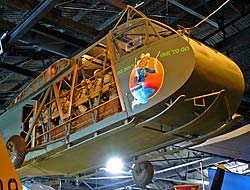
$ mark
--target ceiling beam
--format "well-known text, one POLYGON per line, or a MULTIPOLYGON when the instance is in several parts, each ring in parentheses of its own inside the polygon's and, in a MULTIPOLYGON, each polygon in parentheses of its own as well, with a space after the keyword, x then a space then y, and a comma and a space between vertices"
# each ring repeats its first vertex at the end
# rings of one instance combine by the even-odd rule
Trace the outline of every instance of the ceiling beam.
MULTIPOLYGON (((108 19, 101 25, 97 27, 98 31, 99 29, 100 31, 109 29, 108 26, 112 25, 112 23, 120 17, 120 14, 118 13, 116 14, 115 14, 108 19)), ((117 8, 119 9, 123 9, 122 10, 126 8, 127 6, 128 5, 119 0, 103 0, 106 2, 111 5, 112 5, 117 8)))
POLYGON ((77 39, 75 39, 67 35, 60 34, 60 33, 51 29, 47 29, 47 31, 43 26, 37 25, 34 28, 25 35, 23 37, 20 41, 26 44, 29 44, 33 46, 64 57, 71 58, 81 50, 86 47, 87 43, 80 40, 77 43, 77 39), (82 42, 82 44, 79 43, 82 42))
MULTIPOLYGON (((180 8, 189 13, 201 19, 201 20, 205 18, 206 17, 189 8, 180 3, 175 0, 168 0, 168 2, 169 2, 180 8)), ((207 19, 204 21, 211 25, 217 28, 219 28, 218 24, 215 22, 209 19, 207 19)))
MULTIPOLYGON (((45 19, 50 22, 56 25, 60 25, 61 27, 66 28, 72 31, 76 31, 87 34, 87 35, 91 37, 95 37, 98 35, 99 31, 95 30, 97 29, 91 27, 72 20, 65 17, 61 16, 61 13, 58 9, 54 8, 49 13, 44 16, 45 19)), ((21 10, 25 11, 29 11, 35 8, 37 4, 37 3, 31 0, 25 0, 25 3, 22 2, 24 1, 16 0, 5 0, 2 2, 9 6, 21 10)))
MULTIPOLYGON (((74 21, 78 21, 84 16, 91 11, 79 10, 78 12, 73 18, 74 21)), ((92 0, 92 3, 89 7, 89 9, 92 9, 97 7, 100 2, 99 0, 93 0, 95 1, 92 0)))
POLYGON ((3 62, 0 62, 0 68, 10 71, 20 74, 22 74, 22 75, 34 78, 36 78, 39 74, 33 71, 28 70, 23 68, 14 66, 3 62))
MULTIPOLYGON (((82 40, 74 38, 66 34, 64 34, 39 24, 35 24, 19 41, 25 44, 30 44, 30 46, 37 47, 61 56, 66 57, 71 57, 73 56, 88 45, 88 43, 82 40)), ((3 26, 5 31, 7 30, 8 31, 15 27, 15 24, 11 22, 4 20, 0 18, 0 22, 2 26, 3 26)), ((5 32, 2 30, 0 30, 0 32, 5 32)))
MULTIPOLYGON (((107 30, 109 25, 110 25, 116 20, 120 17, 120 13, 116 13, 118 14, 115 14, 112 16, 101 25, 96 28, 99 30, 107 30)), ((130 4, 126 4, 119 0, 103 0, 106 2, 110 4, 119 9, 123 9, 122 10, 126 8, 128 7, 126 6, 130 4)))
MULTIPOLYGON (((170 25, 177 22, 182 18, 185 18, 188 13, 189 12, 184 12, 186 11, 182 12, 181 12, 174 17, 176 18, 168 18, 167 24, 168 23, 170 25)), ((193 10, 197 9, 201 6, 208 6, 207 3, 211 0, 201 0, 198 2, 195 1, 195 2, 196 3, 191 5, 193 10)), ((171 9, 170 4, 172 3, 166 5, 169 6, 164 9, 164 10, 168 8, 169 11, 171 9)), ((172 4, 173 6, 175 5, 173 4, 172 4)))
POLYGON ((232 50, 239 49, 244 44, 249 43, 250 39, 249 32, 250 34, 250 27, 249 27, 244 30, 236 34, 231 36, 216 44, 212 47, 214 48, 221 51, 232 50))
POLYGON ((5 38, 7 38, 5 44, 6 42, 6 47, 4 48, 8 49, 16 43, 20 38, 26 34, 28 30, 29 30, 47 13, 52 9, 59 0, 45 0, 47 1, 42 1, 31 13, 25 20, 16 26, 13 30, 8 33, 7 34, 8 37, 5 38))
POLYGON ((210 38, 214 36, 218 33, 222 31, 222 28, 226 29, 228 27, 235 24, 236 23, 240 20, 247 16, 248 14, 248 16, 250 15, 250 11, 249 11, 245 13, 244 13, 238 17, 229 22, 218 29, 205 37, 201 39, 199 39, 203 42, 204 42, 210 38))
POLYGON ((106 2, 120 9, 124 9, 128 6, 126 4, 119 0, 103 0, 106 2))

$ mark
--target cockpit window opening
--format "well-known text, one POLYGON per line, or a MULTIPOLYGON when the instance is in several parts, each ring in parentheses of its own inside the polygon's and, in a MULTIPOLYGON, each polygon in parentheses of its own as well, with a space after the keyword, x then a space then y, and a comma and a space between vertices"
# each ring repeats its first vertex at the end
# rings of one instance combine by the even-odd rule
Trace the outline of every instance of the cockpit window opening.
POLYGON ((138 18, 140 19, 133 20, 126 23, 125 23, 119 27, 115 28, 112 32, 112 40, 114 47, 115 57, 116 59, 120 58, 137 49, 146 45, 149 45, 154 42, 161 39, 173 34, 173 32, 171 29, 164 25, 160 25, 160 24, 151 20, 143 18, 138 18))

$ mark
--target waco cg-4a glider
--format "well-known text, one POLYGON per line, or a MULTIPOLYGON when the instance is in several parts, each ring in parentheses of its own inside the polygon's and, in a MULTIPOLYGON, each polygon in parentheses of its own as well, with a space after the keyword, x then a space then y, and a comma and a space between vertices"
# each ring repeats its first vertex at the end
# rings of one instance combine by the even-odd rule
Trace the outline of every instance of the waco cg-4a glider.
POLYGON ((135 158, 135 166, 132 171, 135 182, 142 186, 149 182, 153 172, 152 165, 147 161, 139 159, 139 155, 168 146, 185 141, 189 142, 188 146, 203 142, 206 139, 219 133, 232 125, 236 119, 234 114, 240 103, 244 88, 243 76, 240 70, 232 60, 215 50, 164 24, 148 18, 140 12, 129 6, 124 12, 115 27, 103 38, 76 56, 72 59, 61 59, 55 62, 28 86, 23 91, 12 103, 5 113, 0 116, 1 124, 0 131, 5 141, 13 162, 20 176, 67 175, 73 175, 96 168, 111 154, 116 154, 126 159, 135 158))

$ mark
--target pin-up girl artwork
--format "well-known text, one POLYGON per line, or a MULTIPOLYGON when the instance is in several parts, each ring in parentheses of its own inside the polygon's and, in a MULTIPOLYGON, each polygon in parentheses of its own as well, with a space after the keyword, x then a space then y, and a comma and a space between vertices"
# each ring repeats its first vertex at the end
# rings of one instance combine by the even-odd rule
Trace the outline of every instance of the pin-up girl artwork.
POLYGON ((130 78, 130 90, 134 98, 131 106, 133 110, 136 105, 142 104, 146 104, 149 100, 151 98, 158 92, 163 82, 164 73, 162 65, 158 60, 159 52, 156 58, 150 56, 150 53, 141 53, 140 58, 136 63, 134 68, 131 73, 130 78))

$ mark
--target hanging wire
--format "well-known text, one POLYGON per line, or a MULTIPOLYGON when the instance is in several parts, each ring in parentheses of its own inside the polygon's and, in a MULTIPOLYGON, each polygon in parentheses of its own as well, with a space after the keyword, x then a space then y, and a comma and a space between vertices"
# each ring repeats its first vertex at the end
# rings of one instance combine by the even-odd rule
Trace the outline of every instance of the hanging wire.
POLYGON ((210 14, 195 25, 193 27, 187 28, 180 26, 178 27, 182 28, 183 31, 184 29, 184 33, 188 33, 188 35, 191 31, 192 30, 199 26, 213 15, 218 12, 221 8, 227 4, 230 0, 227 0, 215 10, 210 14))
POLYGON ((194 26, 191 28, 193 29, 197 27, 204 22, 210 17, 217 12, 225 5, 231 0, 228 0, 226 1, 214 11, 205 18, 198 23, 194 26))

